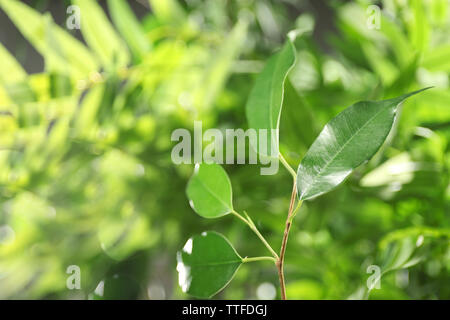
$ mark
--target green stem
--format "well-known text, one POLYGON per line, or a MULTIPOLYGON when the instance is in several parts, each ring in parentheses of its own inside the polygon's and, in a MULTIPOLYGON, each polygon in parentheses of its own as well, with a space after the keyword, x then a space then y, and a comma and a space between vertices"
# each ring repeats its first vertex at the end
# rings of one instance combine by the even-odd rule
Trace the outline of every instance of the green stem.
POLYGON ((295 180, 297 176, 295 171, 294 170, 288 163, 281 153, 279 153, 279 158, 284 167, 287 169, 294 179, 295 180))
POLYGON ((299 200, 295 209, 292 213, 290 219, 291 224, 301 206, 303 202, 303 200, 299 200))
POLYGON ((249 226, 249 227, 258 237, 271 253, 275 259, 278 259, 279 258, 277 254, 270 245, 267 241, 262 235, 259 231, 256 226, 250 218, 249 216, 248 219, 247 219, 243 217, 238 213, 234 210, 231 213, 237 217, 249 226))
POLYGON ((275 263, 277 262, 276 258, 267 256, 262 256, 260 257, 246 257, 242 259, 242 261, 243 263, 259 261, 271 261, 275 263))
POLYGON ((285 286, 284 267, 285 252, 286 250, 288 238, 293 219, 294 205, 296 199, 297 191, 296 180, 294 179, 289 208, 288 214, 287 216, 285 228, 279 257, 276 264, 278 271, 280 283, 281 296, 282 300, 286 300, 286 290, 285 286))

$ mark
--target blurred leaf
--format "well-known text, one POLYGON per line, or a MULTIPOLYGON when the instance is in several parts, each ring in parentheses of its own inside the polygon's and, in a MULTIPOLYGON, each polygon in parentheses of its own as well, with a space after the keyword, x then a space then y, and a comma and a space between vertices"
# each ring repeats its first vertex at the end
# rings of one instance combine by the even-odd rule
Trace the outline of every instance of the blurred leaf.
POLYGON ((403 238, 414 237, 418 239, 420 236, 425 237, 433 238, 437 239, 441 237, 450 239, 450 228, 434 228, 423 226, 413 227, 402 229, 396 230, 387 234, 387 235, 382 238, 379 244, 380 249, 385 250, 387 249, 389 244, 396 241, 403 239, 403 238))
POLYGON ((436 0, 431 2, 431 6, 433 19, 436 23, 440 25, 444 25, 449 20, 447 19, 448 13, 448 2, 445 0, 436 0))
POLYGON ((115 260, 119 261, 123 260, 138 250, 142 250, 152 246, 157 241, 157 234, 153 234, 148 232, 150 226, 147 220, 141 215, 137 213, 128 217, 114 216, 110 213, 105 216, 99 226, 98 237, 101 244, 102 248, 107 255, 115 260))
POLYGON ((360 181, 361 186, 368 187, 372 187, 384 185, 391 183, 402 183, 402 184, 410 182, 414 176, 414 172, 419 169, 419 165, 413 162, 409 154, 407 153, 403 153, 391 158, 376 168, 365 175, 360 181))
POLYGON ((289 299, 302 300, 318 300, 323 298, 323 287, 318 282, 310 280, 300 280, 288 284, 286 287, 286 292, 289 299))
POLYGON ((71 36, 64 30, 52 22, 49 22, 48 18, 42 15, 21 2, 13 0, 0 0, 0 6, 14 23, 22 33, 45 58, 47 64, 54 66, 55 70, 65 74, 68 71, 77 78, 84 78, 92 71, 97 70, 97 62, 83 44, 71 36), (59 49, 55 50, 55 46, 49 46, 48 39, 48 31, 50 27, 54 38, 57 43, 59 49))
POLYGON ((105 68, 118 67, 123 67, 127 66, 130 60, 129 53, 124 43, 113 28, 104 12, 97 2, 92 0, 73 0, 74 4, 79 6, 81 11, 81 30, 86 41, 98 56, 105 68))
POLYGON ((50 96, 54 98, 58 98, 62 97, 69 96, 72 94, 72 88, 73 90, 72 84, 70 80, 70 78, 63 74, 54 73, 50 73, 49 78, 50 76, 50 96))
POLYGON ((391 83, 398 75, 398 70, 394 64, 390 60, 386 59, 380 59, 379 57, 381 53, 374 45, 370 43, 365 43, 362 48, 364 53, 372 68, 381 78, 382 83, 386 85, 391 83))
POLYGON ((401 268, 405 265, 412 255, 416 247, 415 244, 411 238, 407 237, 399 240, 398 242, 393 243, 391 247, 389 247, 385 254, 385 259, 382 267, 383 273, 401 268))
POLYGON ((36 101, 37 97, 35 93, 31 87, 28 81, 21 81, 23 82, 10 83, 4 84, 4 88, 6 92, 12 101, 17 104, 21 104, 36 101))
POLYGON ((150 50, 151 46, 149 40, 143 30, 143 29, 126 1, 122 0, 108 0, 108 5, 111 15, 111 17, 115 25, 128 44, 134 56, 140 61, 150 50))
MULTIPOLYGON (((390 17, 385 14, 381 14, 381 31, 389 41, 389 45, 393 47, 392 48, 396 57, 396 62, 400 67, 400 69, 404 67, 410 63, 411 59, 415 55, 413 50, 406 36, 403 32, 397 21, 394 20, 390 17)), ((382 60, 388 60, 386 59, 379 59, 382 60)))
POLYGON ((295 152, 298 159, 303 154, 312 143, 317 135, 320 131, 315 117, 311 107, 308 103, 296 90, 289 79, 285 84, 285 95, 283 103, 283 112, 281 116, 280 136, 282 141, 286 141, 289 147, 290 153, 295 152))
POLYGON ((450 72, 450 44, 444 44, 430 50, 424 55, 422 65, 424 67, 431 71, 439 71, 450 72))
POLYGON ((2 61, 2 67, 0 70, 0 83, 13 83, 17 82, 24 81, 27 75, 27 74, 20 64, 16 60, 7 50, 4 46, 0 44, 0 61, 2 61))
POLYGON ((158 19, 159 19, 163 22, 175 24, 180 24, 184 22, 185 18, 185 13, 179 4, 177 0, 149 0, 152 10, 158 19))
POLYGON ((113 274, 115 275, 109 276, 100 282, 92 294, 92 300, 119 300, 138 299, 144 290, 137 280, 128 276, 113 274))
POLYGON ((97 85, 87 92, 80 104, 80 110, 74 122, 74 128, 80 137, 87 136, 95 132, 96 118, 97 113, 100 106, 105 89, 103 85, 97 85))
POLYGON ((229 73, 233 62, 236 58, 242 49, 247 30, 247 24, 244 22, 238 22, 218 49, 216 53, 211 56, 211 61, 207 66, 201 80, 201 84, 194 94, 194 104, 199 110, 203 110, 207 109, 211 106, 218 94, 222 89, 229 73))
POLYGON ((450 120, 450 108, 448 105, 448 101, 450 101, 450 90, 445 90, 436 88, 428 92, 426 96, 424 95, 418 97, 416 106, 411 107, 411 111, 417 119, 417 124, 424 124, 428 125, 449 122, 450 120))
POLYGON ((414 83, 415 74, 416 74, 418 66, 418 60, 415 56, 406 67, 398 72, 396 77, 391 83, 387 85, 384 96, 386 99, 404 92, 410 90, 412 83, 414 83))
POLYGON ((418 51, 426 51, 428 45, 430 34, 430 26, 427 13, 427 9, 425 6, 423 1, 419 0, 411 0, 411 4, 413 16, 413 18, 408 21, 409 33, 411 41, 415 46, 418 51))

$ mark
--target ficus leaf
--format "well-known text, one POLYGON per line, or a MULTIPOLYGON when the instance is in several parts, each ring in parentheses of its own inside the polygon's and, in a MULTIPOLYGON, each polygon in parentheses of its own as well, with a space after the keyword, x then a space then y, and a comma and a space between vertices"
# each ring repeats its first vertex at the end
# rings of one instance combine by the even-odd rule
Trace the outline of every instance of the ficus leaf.
POLYGON ((194 172, 189 182, 186 190, 190 205, 196 213, 205 218, 217 218, 232 212, 233 208, 232 199, 232 190, 231 183, 227 174, 221 166, 215 163, 211 164, 201 163, 203 164, 196 164, 194 172))
POLYGON ((338 185, 357 167, 371 158, 382 145, 392 128, 398 105, 409 97, 427 89, 423 89, 391 99, 382 101, 363 101, 350 106, 340 113, 327 124, 309 149, 298 167, 297 178, 298 195, 300 200, 305 200, 316 197, 329 191, 338 185))
POLYGON ((266 129, 268 134, 267 139, 269 143, 268 150, 278 142, 278 137, 275 137, 271 131, 273 129, 278 129, 283 101, 284 89, 284 85, 287 75, 295 63, 296 58, 294 45, 289 38, 282 49, 270 58, 262 71, 257 78, 254 86, 250 93, 246 106, 246 114, 249 127, 257 130, 266 129))
POLYGON ((215 232, 204 232, 200 235, 196 235, 188 240, 182 250, 177 253, 177 269, 179 277, 179 284, 183 291, 193 296, 200 298, 209 298, 224 288, 231 280, 242 262, 242 259, 233 247, 225 237, 215 232))

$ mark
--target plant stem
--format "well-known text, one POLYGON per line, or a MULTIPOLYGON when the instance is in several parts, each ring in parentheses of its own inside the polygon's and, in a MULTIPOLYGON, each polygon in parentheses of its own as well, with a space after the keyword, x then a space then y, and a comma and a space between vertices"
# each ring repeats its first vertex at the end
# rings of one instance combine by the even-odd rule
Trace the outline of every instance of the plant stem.
POLYGON ((292 222, 301 206, 302 206, 303 200, 299 200, 301 201, 298 201, 296 208, 293 211, 291 215, 291 222, 292 222))
POLYGON ((296 172, 294 170, 288 163, 281 153, 279 153, 279 158, 284 167, 287 169, 294 179, 295 181, 296 177, 296 172))
POLYGON ((232 213, 234 215, 237 217, 249 226, 249 227, 259 238, 271 253, 272 254, 274 258, 278 260, 279 258, 277 254, 270 245, 267 241, 262 235, 259 231, 256 226, 250 218, 250 217, 246 216, 248 217, 247 219, 241 216, 240 214, 233 210, 232 213))
POLYGON ((257 261, 261 261, 268 260, 273 262, 276 263, 277 259, 273 257, 266 256, 262 256, 260 257, 246 257, 242 259, 243 264, 244 263, 257 261))
POLYGON ((290 229, 292 223, 293 215, 293 210, 297 192, 296 188, 296 180, 294 179, 293 187, 291 195, 290 204, 284 232, 279 258, 277 260, 276 264, 278 271, 280 284, 281 296, 282 300, 286 300, 285 278, 284 277, 284 261, 286 248, 290 229))

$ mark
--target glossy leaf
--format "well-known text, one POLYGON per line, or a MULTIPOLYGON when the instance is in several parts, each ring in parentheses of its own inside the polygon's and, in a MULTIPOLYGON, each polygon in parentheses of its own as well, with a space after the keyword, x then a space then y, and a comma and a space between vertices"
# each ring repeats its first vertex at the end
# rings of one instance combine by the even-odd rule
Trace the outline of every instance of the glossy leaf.
POLYGON ((312 145, 299 165, 297 176, 298 195, 301 200, 313 198, 329 191, 338 185, 357 167, 371 158, 382 145, 392 128, 398 105, 407 98, 425 89, 424 89, 383 101, 365 101, 359 102, 349 107, 340 113, 327 124, 312 145))
POLYGON ((188 184, 187 189, 187 195, 189 199, 189 203, 196 213, 205 218, 215 218, 220 217, 229 213, 233 210, 232 197, 232 190, 231 183, 227 174, 221 166, 215 163, 211 164, 201 163, 203 164, 196 164, 195 171, 188 184))
POLYGON ((177 253, 177 269, 179 277, 179 284, 183 291, 193 296, 200 298, 209 298, 224 288, 231 280, 242 262, 242 259, 226 238, 215 232, 204 232, 200 235, 194 236, 188 240, 182 250, 177 253))
POLYGON ((285 80, 289 72, 294 65, 296 60, 295 49, 291 41, 289 39, 280 51, 269 59, 263 70, 257 78, 254 86, 249 96, 246 107, 246 114, 249 127, 257 130, 262 129, 266 129, 268 135, 267 139, 270 143, 267 150, 271 150, 272 146, 277 145, 279 138, 272 134, 271 129, 278 129, 283 101, 284 89, 285 80))

